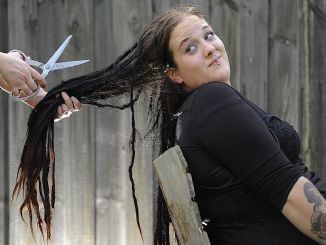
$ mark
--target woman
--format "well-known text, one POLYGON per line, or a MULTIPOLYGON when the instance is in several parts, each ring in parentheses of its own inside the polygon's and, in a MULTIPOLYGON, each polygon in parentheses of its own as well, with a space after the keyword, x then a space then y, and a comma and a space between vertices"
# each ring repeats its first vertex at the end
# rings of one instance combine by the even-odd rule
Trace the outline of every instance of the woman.
MULTIPOLYGON (((244 98, 230 86, 230 70, 228 58, 223 44, 200 14, 193 7, 170 11, 155 19, 145 30, 136 44, 119 57, 111 66, 88 75, 66 81, 49 92, 31 114, 28 125, 29 129, 20 164, 15 193, 24 187, 26 191, 21 209, 27 207, 30 213, 34 211, 37 216, 40 230, 43 219, 47 226, 47 237, 50 238, 51 209, 54 205, 54 186, 51 195, 47 179, 50 165, 54 166, 53 131, 53 119, 55 115, 55 107, 63 101, 57 94, 65 90, 83 103, 122 109, 130 108, 132 113, 132 142, 131 171, 135 156, 135 148, 136 132, 134 106, 141 96, 146 96, 151 119, 149 123, 149 133, 159 132, 160 148, 161 153, 176 143, 180 145, 187 161, 195 184, 197 199, 202 217, 211 219, 206 228, 212 244, 312 244, 316 242, 326 244, 325 222, 326 208, 325 200, 316 187, 325 194, 325 188, 318 178, 306 169, 298 157, 298 148, 297 135, 289 125, 275 117, 268 115, 254 104, 244 98), (36 193, 40 195, 44 209, 44 218, 41 218, 36 193), (127 95, 128 102, 119 104, 118 97, 127 95), (282 128, 287 128, 288 135, 282 134, 282 128), (104 103, 103 99, 113 99, 110 103, 104 103)), ((168 244, 169 236, 168 231, 169 217, 160 191, 158 198, 155 244, 168 244)), ((133 189, 137 220, 139 225, 137 201, 133 189)))

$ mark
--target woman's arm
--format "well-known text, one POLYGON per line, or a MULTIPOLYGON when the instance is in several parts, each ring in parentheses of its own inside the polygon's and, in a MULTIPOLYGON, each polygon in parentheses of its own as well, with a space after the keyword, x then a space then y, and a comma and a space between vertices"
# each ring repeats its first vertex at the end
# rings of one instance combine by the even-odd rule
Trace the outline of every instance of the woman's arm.
POLYGON ((321 244, 326 244, 326 202, 324 198, 317 189, 309 180, 304 177, 300 177, 295 184, 289 194, 287 201, 284 206, 282 210, 283 215, 298 229, 306 235, 317 242, 321 244))

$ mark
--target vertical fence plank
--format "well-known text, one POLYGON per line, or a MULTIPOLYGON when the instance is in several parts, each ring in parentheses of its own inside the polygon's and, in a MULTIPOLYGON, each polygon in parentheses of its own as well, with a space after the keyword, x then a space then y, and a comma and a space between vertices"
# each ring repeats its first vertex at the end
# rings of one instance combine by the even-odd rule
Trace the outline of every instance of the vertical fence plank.
POLYGON ((300 81, 304 79, 299 72, 299 68, 300 60, 303 56, 299 49, 300 44, 298 39, 300 36, 299 20, 299 1, 270 1, 269 16, 269 57, 268 61, 269 65, 268 92, 268 111, 272 114, 276 115, 292 124, 298 131, 299 127, 299 100, 301 85, 300 81))
POLYGON ((168 1, 156 0, 152 0, 153 4, 154 13, 158 14, 163 13, 169 9, 173 8, 174 7, 194 7, 201 11, 201 13, 205 15, 205 16, 209 16, 209 2, 211 1, 203 0, 172 0, 168 1))
MULTIPOLYGON (((123 207, 124 199, 122 194, 124 190, 123 181, 122 181, 126 174, 124 165, 128 162, 121 156, 124 152, 123 143, 126 142, 126 138, 122 137, 121 129, 122 125, 120 112, 107 109, 99 109, 95 108, 95 130, 94 134, 95 142, 95 172, 96 176, 95 181, 96 190, 95 201, 96 208, 95 212, 96 242, 97 245, 116 244, 124 244, 124 213, 125 211, 123 207)), ((95 1, 94 26, 94 43, 95 69, 106 67, 117 55, 114 44, 114 37, 112 18, 114 10, 112 7, 112 1, 95 1)))
MULTIPOLYGON (((99 109, 95 109, 96 113, 96 213, 96 244, 142 244, 135 220, 135 215, 133 202, 131 192, 131 184, 128 177, 128 167, 130 163, 130 155, 129 148, 131 117, 129 109, 122 111, 99 109)), ((152 17, 150 1, 123 1, 117 1, 97 2, 95 18, 97 23, 102 23, 95 27, 97 39, 95 44, 96 66, 98 68, 107 65, 127 48, 131 46, 152 17), (102 14, 104 10, 107 14, 102 14)), ((152 216, 152 183, 151 162, 146 159, 136 159, 134 170, 134 177, 136 188, 136 192, 139 207, 146 206, 146 210, 140 208, 140 220, 144 234, 144 242, 149 244, 152 239, 152 224, 151 220, 152 216)), ((137 117, 143 118, 143 113, 141 109, 137 113, 137 117)), ((141 125, 137 120, 136 127, 141 125)))
POLYGON ((223 42, 227 51, 230 64, 231 72, 231 76, 230 80, 233 87, 240 89, 240 55, 241 51, 239 47, 240 41, 239 33, 240 27, 239 0, 230 1, 220 0, 216 1, 212 1, 209 11, 210 23, 216 33, 223 42))
MULTIPOLYGON (((94 199, 95 195, 94 138, 94 123, 93 112, 88 106, 80 112, 75 114, 68 120, 63 120, 56 124, 56 148, 57 162, 56 167, 57 201, 55 215, 55 221, 53 229, 55 244, 95 244, 95 206, 94 199)), ((53 45, 54 51, 70 33, 73 36, 63 55, 61 60, 90 59, 90 62, 75 68, 67 69, 55 74, 60 78, 57 80, 65 79, 92 71, 94 69, 93 44, 93 1, 82 0, 84 1, 56 1, 47 3, 54 5, 43 13, 51 16, 50 11, 55 13, 52 20, 57 26, 56 19, 63 25, 54 34, 59 41, 53 45)), ((46 50, 46 43, 42 50, 46 50)), ((41 28, 46 28, 43 24, 41 28)))
POLYGON ((8 134, 7 129, 8 125, 7 120, 7 115, 6 111, 8 110, 7 106, 8 100, 7 95, 3 94, 5 93, 1 91, 0 98, 0 128, 0 244, 5 244, 6 234, 8 227, 7 218, 8 220, 8 191, 7 189, 8 185, 7 180, 8 182, 8 175, 7 170, 8 172, 7 150, 8 152, 7 144, 7 140, 8 134))
POLYGON ((318 171, 325 180, 326 176, 326 126, 325 122, 326 118, 326 102, 325 98, 326 94, 326 87, 325 83, 326 71, 324 67, 326 66, 326 49, 324 43, 324 38, 326 34, 326 3, 323 1, 309 1, 309 34, 308 38, 309 44, 309 86, 304 88, 309 90, 309 107, 310 114, 308 119, 309 121, 309 125, 310 137, 308 142, 309 146, 308 146, 311 163, 311 168, 318 171))
POLYGON ((8 232, 9 226, 8 220, 9 216, 8 210, 9 211, 9 193, 8 186, 9 186, 8 165, 8 112, 7 114, 8 108, 8 100, 7 96, 4 92, 0 91, 1 92, 0 97, 0 129, 0 244, 8 244, 9 240, 8 232))
MULTIPOLYGON (((9 197, 9 193, 8 187, 9 183, 8 168, 8 129, 8 97, 4 92, 0 91, 0 244, 9 244, 9 236, 8 232, 9 222, 9 203, 8 201, 9 197)), ((0 0, 0 36, 5 38, 0 38, 0 52, 8 52, 8 41, 7 37, 8 33, 7 5, 7 1, 3 0, 0 0)))
MULTIPOLYGON (((112 9, 115 11, 113 16, 114 34, 114 43, 119 46, 120 51, 123 47, 127 47, 137 39, 152 18, 152 4, 150 0, 137 1, 131 0, 113 1, 112 9), (120 42, 125 39, 128 40, 128 43, 120 42), (118 9, 120 10, 118 14, 118 9)), ((136 194, 140 211, 140 221, 143 232, 144 243, 151 243, 152 237, 152 223, 148 222, 148 220, 152 213, 151 201, 149 204, 148 199, 152 200, 148 195, 148 189, 145 188, 152 183, 152 173, 147 177, 145 182, 141 181, 147 173, 141 171, 144 169, 151 171, 152 167, 152 163, 141 159, 136 159, 133 172, 135 184, 136 194)), ((136 219, 131 191, 131 184, 129 180, 127 169, 123 169, 126 173, 124 181, 125 191, 123 194, 125 199, 124 208, 125 206, 125 215, 124 219, 125 225, 124 230, 125 244, 143 244, 136 222, 136 219)), ((124 145, 127 156, 125 158, 128 167, 130 161, 129 142, 131 120, 131 116, 128 110, 122 117, 125 127, 122 131, 123 135, 128 135, 128 138, 124 145)), ((138 119, 144 117, 143 112, 141 108, 134 110, 138 119)), ((136 125, 141 130, 143 126, 142 126, 137 119, 136 125)))
MULTIPOLYGON (((9 131, 8 143, 9 147, 8 152, 10 194, 12 192, 15 182, 18 165, 20 161, 20 155, 22 151, 24 139, 26 131, 26 122, 31 109, 22 103, 17 102, 10 100, 8 105, 9 111, 8 119, 9 125, 8 133, 9 131)), ((16 48, 24 51, 28 54, 31 49, 29 44, 33 43, 35 31, 32 27, 34 16, 28 14, 28 1, 23 1, 20 0, 16 1, 8 1, 8 23, 10 23, 9 35, 8 36, 9 49, 13 49, 16 48)), ((28 225, 24 224, 19 215, 19 207, 21 203, 21 199, 19 198, 10 205, 9 232, 10 240, 10 244, 33 244, 34 241, 28 225)), ((35 239, 41 241, 42 239, 38 234, 35 239)), ((24 210, 24 215, 27 215, 24 210)))
POLYGON ((266 88, 267 83, 268 65, 267 61, 268 59, 268 0, 248 0, 246 1, 240 1, 240 7, 239 11, 240 15, 240 44, 241 49, 240 52, 240 74, 241 92, 248 98, 255 102, 265 110, 267 106, 267 92, 266 88))

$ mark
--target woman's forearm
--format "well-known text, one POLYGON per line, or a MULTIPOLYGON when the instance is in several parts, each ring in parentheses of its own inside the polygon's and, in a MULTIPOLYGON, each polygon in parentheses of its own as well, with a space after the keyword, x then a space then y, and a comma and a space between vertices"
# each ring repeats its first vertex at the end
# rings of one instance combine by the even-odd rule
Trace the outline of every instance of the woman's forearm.
POLYGON ((293 187, 289 195, 286 203, 283 208, 282 212, 290 222, 306 235, 317 242, 321 244, 326 244, 326 203, 325 199, 318 190, 309 180, 304 177, 300 177, 296 183, 293 187))

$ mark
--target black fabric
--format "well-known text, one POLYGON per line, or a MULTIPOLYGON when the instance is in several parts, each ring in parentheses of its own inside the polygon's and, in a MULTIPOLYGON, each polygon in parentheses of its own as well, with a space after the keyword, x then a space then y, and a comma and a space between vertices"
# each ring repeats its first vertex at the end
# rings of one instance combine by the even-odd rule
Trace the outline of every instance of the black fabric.
POLYGON ((207 228, 212 244, 216 244, 223 240, 222 244, 238 244, 242 240, 242 244, 252 244, 257 229, 257 236, 269 237, 272 242, 256 243, 257 244, 285 244, 280 242, 283 234, 289 234, 288 244, 297 244, 301 241, 307 241, 306 237, 295 229, 280 213, 294 184, 300 176, 305 176, 319 183, 314 174, 300 165, 298 147, 300 150, 300 142, 296 132, 290 125, 266 113, 253 103, 245 99, 234 89, 228 85, 218 82, 209 82, 192 91, 179 109, 176 136, 176 142, 181 148, 188 163, 189 169, 193 179, 196 192, 196 197, 202 218, 207 218, 211 220, 207 228), (266 225, 273 222, 274 226, 266 225), (234 231, 237 235, 230 236, 234 231))

